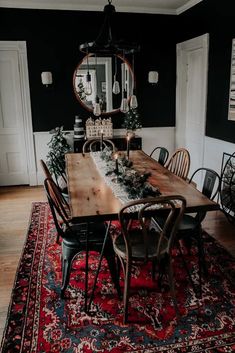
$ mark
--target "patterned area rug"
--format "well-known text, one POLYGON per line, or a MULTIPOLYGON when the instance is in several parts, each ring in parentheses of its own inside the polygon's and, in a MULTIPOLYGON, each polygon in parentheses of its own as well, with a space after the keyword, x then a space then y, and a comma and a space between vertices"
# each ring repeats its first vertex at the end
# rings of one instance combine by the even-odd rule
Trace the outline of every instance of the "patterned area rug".
MULTIPOLYGON (((166 352, 170 353, 183 352, 235 352, 235 260, 209 236, 205 234, 205 249, 209 274, 203 283, 203 297, 198 302, 181 262, 179 254, 175 251, 174 258, 177 298, 181 312, 181 320, 177 323, 167 281, 163 279, 161 290, 156 282, 151 281, 151 269, 147 265, 142 272, 137 266, 133 268, 132 279, 132 293, 130 299, 130 323, 123 325, 123 307, 112 284, 105 260, 103 261, 94 300, 91 309, 91 316, 83 312, 84 298, 84 254, 78 255, 74 263, 66 300, 60 300, 61 270, 60 260, 61 248, 55 243, 56 235, 52 219, 47 203, 33 203, 32 216, 27 238, 19 265, 14 287, 1 349, 1 353, 47 353, 51 352, 84 353, 102 352, 107 353, 132 352, 139 353, 166 352)), ((194 280, 197 281, 197 264, 196 248, 186 257, 194 280)), ((93 252, 89 258, 89 281, 90 287, 94 278, 98 255, 93 252)))

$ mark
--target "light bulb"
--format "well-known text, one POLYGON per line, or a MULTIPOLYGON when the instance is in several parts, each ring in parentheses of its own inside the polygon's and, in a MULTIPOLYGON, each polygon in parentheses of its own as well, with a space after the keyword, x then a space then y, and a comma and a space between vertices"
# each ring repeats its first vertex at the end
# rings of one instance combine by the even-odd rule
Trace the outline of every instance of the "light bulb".
POLYGON ((90 73, 88 72, 87 71, 86 80, 86 81, 84 89, 86 95, 91 95, 92 93, 91 77, 90 73))
POLYGON ((138 103, 136 95, 133 94, 131 97, 130 102, 130 107, 134 109, 138 107, 138 103))
POLYGON ((113 91, 112 89, 114 95, 115 94, 119 94, 120 92, 120 87, 119 83, 116 79, 116 75, 114 76, 113 91))
POLYGON ((97 95, 94 105, 93 114, 96 116, 100 116, 101 114, 101 109, 99 101, 99 97, 97 95))
POLYGON ((120 111, 124 113, 128 112, 129 109, 127 97, 126 99, 124 96, 121 102, 120 111))

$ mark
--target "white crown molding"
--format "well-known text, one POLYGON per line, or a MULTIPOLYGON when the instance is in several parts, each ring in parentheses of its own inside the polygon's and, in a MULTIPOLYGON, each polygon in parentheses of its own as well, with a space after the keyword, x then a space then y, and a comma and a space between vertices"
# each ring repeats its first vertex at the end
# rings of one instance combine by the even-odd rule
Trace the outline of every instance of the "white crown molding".
POLYGON ((117 12, 135 13, 154 14, 161 14, 172 15, 176 15, 176 10, 174 9, 167 9, 143 6, 117 6, 119 5, 115 6, 117 12))
MULTIPOLYGON (((99 4, 88 4, 85 1, 80 3, 71 1, 61 0, 25 0, 0 0, 0 7, 9 8, 37 9, 56 10, 61 10, 84 11, 103 11, 103 7, 99 4)), ((180 14, 198 3, 204 0, 189 0, 186 4, 182 6, 177 9, 161 8, 149 6, 121 6, 115 5, 117 12, 140 13, 176 15, 180 14)))
POLYGON ((180 7, 176 10, 176 14, 178 15, 184 12, 197 4, 202 1, 204 0, 189 0, 186 4, 180 7))

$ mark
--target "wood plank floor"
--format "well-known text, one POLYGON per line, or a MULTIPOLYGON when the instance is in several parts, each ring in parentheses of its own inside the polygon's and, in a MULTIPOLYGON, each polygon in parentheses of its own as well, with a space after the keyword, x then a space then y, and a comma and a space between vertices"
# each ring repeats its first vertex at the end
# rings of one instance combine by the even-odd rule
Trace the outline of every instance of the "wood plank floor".
MULTIPOLYGON (((11 293, 16 271, 27 231, 31 208, 32 201, 46 201, 44 191, 42 187, 1 187, 0 190, 0 271, 0 339, 1 339, 6 319, 11 293)), ((208 213, 203 225, 205 230, 211 235, 215 237, 229 252, 235 256, 235 226, 228 222, 226 218, 221 211, 214 211, 208 213)))

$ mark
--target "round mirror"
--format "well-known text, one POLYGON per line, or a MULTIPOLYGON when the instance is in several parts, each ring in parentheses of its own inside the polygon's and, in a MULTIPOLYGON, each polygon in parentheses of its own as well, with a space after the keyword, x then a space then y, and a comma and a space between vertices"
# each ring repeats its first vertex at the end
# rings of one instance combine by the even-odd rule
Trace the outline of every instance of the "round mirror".
POLYGON ((111 57, 100 57, 90 54, 85 56, 81 62, 77 66, 74 72, 73 79, 73 86, 75 95, 78 100, 85 109, 93 113, 93 108, 95 103, 99 102, 101 110, 101 115, 107 115, 119 112, 123 95, 129 98, 133 92, 134 78, 132 69, 128 61, 122 57, 118 55, 111 57))

